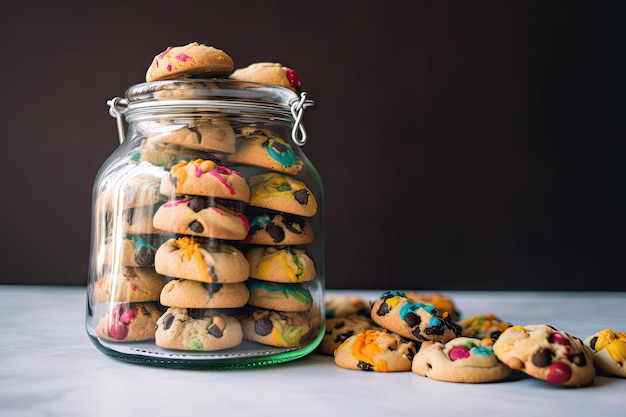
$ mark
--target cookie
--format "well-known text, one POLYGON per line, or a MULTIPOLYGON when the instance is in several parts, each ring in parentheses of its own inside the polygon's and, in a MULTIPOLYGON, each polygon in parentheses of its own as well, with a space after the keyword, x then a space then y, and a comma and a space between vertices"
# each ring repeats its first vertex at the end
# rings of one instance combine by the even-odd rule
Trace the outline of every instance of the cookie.
POLYGON ((161 243, 165 240, 161 235, 130 235, 118 240, 107 242, 104 248, 104 254, 103 263, 107 265, 112 265, 138 267, 153 267, 156 252, 161 243))
POLYGON ((196 150, 182 147, 176 144, 160 143, 153 140, 143 139, 138 147, 134 149, 130 158, 130 162, 139 164, 143 162, 147 162, 158 167, 169 169, 181 161, 187 161, 204 157, 207 153, 200 150, 196 150))
POLYGON ((488 344, 493 344, 504 330, 512 326, 512 324, 504 321, 497 316, 491 313, 487 313, 485 314, 476 314, 464 320, 459 323, 462 329, 462 336, 481 339, 488 344))
POLYGON ((348 315, 348 316, 329 318, 326 321, 326 328, 324 336, 317 349, 318 353, 332 356, 337 348, 346 340, 353 335, 365 332, 367 330, 383 330, 368 317, 360 315, 348 315))
POLYGON ((334 351, 335 364, 345 369, 380 372, 401 372, 410 370, 413 358, 418 349, 415 342, 384 330, 367 330, 349 337, 334 351))
POLYGON ((210 160, 197 159, 189 161, 182 161, 173 166, 169 172, 163 177, 160 186, 160 193, 170 196, 174 196, 177 194, 207 196, 229 199, 245 202, 249 199, 250 191, 246 181, 239 172, 218 164, 210 160))
POLYGON ((173 279, 166 283, 162 290, 160 297, 160 303, 165 306, 172 307, 204 309, 205 308, 237 308, 245 306, 249 297, 249 292, 248 288, 244 282, 224 284, 202 282, 185 279, 173 279))
POLYGON ((155 255, 155 270, 161 274, 172 277, 181 278, 208 283, 232 283, 245 281, 249 275, 249 264, 243 253, 235 247, 220 241, 208 241, 187 236, 170 239, 160 246, 155 255))
POLYGON ((152 206, 158 203, 165 201, 165 197, 159 192, 159 188, 162 174, 159 172, 159 176, 150 174, 136 174, 132 176, 127 175, 120 179, 121 184, 112 184, 98 196, 99 200, 104 204, 104 208, 107 212, 124 210, 137 207, 146 206, 152 206))
POLYGON ((405 293, 400 291, 386 291, 374 301, 371 311, 371 319, 382 327, 407 338, 417 341, 436 341, 444 343, 461 335, 461 327, 451 320, 448 314, 439 312, 435 306, 426 303, 416 302, 407 297, 405 293))
POLYGON ((251 193, 249 203, 252 206, 308 217, 312 217, 317 211, 318 205, 315 197, 311 191, 304 183, 289 176, 278 173, 273 172, 262 174, 254 175, 248 178, 248 183, 251 193))
POLYGON ((304 313, 298 312, 282 312, 264 309, 254 309, 248 313, 246 317, 242 319, 242 326, 245 338, 248 340, 266 345, 278 347, 295 347, 307 344, 309 334, 312 329, 304 313))
POLYGON ((303 245, 313 242, 313 231, 311 225, 305 218, 287 213, 259 212, 248 213, 250 220, 250 228, 247 236, 245 240, 246 243, 264 245, 303 245))
POLYGON ((145 78, 147 82, 180 78, 191 76, 199 76, 211 78, 223 77, 233 72, 234 66, 232 58, 222 50, 196 42, 193 42, 183 46, 169 47, 154 57, 151 64, 147 70, 145 78))
POLYGON ((248 67, 236 69, 228 78, 240 81, 255 82, 274 85, 289 89, 299 94, 301 90, 301 83, 297 74, 293 69, 286 67, 279 63, 269 62, 260 62, 249 65, 248 67))
POLYGON ((292 175, 298 174, 301 170, 303 166, 303 162, 296 154, 288 143, 277 134, 268 129, 254 128, 243 128, 236 137, 235 145, 236 149, 235 153, 225 156, 225 160, 232 164, 243 164, 266 168, 273 171, 281 172, 292 175))
POLYGON ((434 305, 440 312, 447 312, 452 321, 459 321, 461 314, 453 300, 453 299, 438 292, 427 292, 407 291, 406 296, 410 298, 415 302, 422 302, 434 305))
POLYGON ((316 275, 316 269, 313 261, 307 254, 304 249, 289 247, 284 248, 268 246, 259 246, 251 249, 246 252, 246 258, 248 259, 250 267, 250 277, 267 281, 285 283, 293 283, 310 281, 314 279, 316 275))
POLYGON ((457 337, 445 343, 437 342, 424 342, 413 359, 411 371, 418 375, 441 381, 464 383, 482 383, 499 381, 508 377, 513 371, 496 357, 491 345, 479 339, 464 337, 457 337))
POLYGON ((622 377, 626 377, 626 333, 622 332, 613 332, 610 328, 606 328, 591 335, 584 339, 584 344, 592 350, 594 363, 598 369, 610 375, 622 377))
POLYGON ((371 316, 371 309, 372 303, 359 296, 347 294, 349 295, 343 295, 327 296, 325 302, 325 314, 327 318, 336 318, 357 315, 367 317, 369 320, 371 316))
POLYGON ((493 345, 493 350, 498 359, 514 370, 520 370, 530 376, 553 384, 567 386, 585 386, 591 384, 595 375, 595 371, 591 349, 584 345, 582 341, 566 332, 558 330, 547 324, 537 324, 539 325, 514 326, 507 328, 498 338, 493 345))
POLYGON ((154 226, 153 221, 154 215, 156 211, 162 203, 153 205, 134 207, 121 211, 116 211, 106 214, 106 227, 109 234, 116 236, 125 235, 153 235, 163 232, 154 226))
POLYGON ((154 227, 160 230, 180 234, 207 237, 218 239, 235 240, 242 240, 246 238, 249 230, 249 223, 246 217, 236 210, 231 202, 210 197, 196 196, 186 196, 178 200, 168 202, 160 206, 154 215, 153 221, 154 227))
POLYGON ((161 291, 165 283, 165 277, 155 272, 154 268, 125 267, 121 267, 104 274, 104 276, 95 282, 94 293, 96 302, 140 302, 159 301, 161 291))
POLYGON ((236 136, 232 127, 224 117, 203 117, 201 118, 185 118, 169 120, 164 119, 159 122, 151 122, 138 127, 138 131, 143 134, 152 142, 179 146, 192 149, 212 152, 227 153, 231 153, 235 152, 236 136))
POLYGON ((248 302, 249 305, 261 308, 282 311, 306 311, 310 309, 312 305, 312 297, 310 292, 303 285, 296 283, 275 283, 253 279, 247 279, 246 284, 250 292, 250 296, 248 302))
POLYGON ((128 304, 122 304, 112 305, 98 323, 95 330, 98 337, 106 340, 118 342, 152 340, 155 336, 155 326, 162 313, 161 309, 154 303, 132 303, 128 304))

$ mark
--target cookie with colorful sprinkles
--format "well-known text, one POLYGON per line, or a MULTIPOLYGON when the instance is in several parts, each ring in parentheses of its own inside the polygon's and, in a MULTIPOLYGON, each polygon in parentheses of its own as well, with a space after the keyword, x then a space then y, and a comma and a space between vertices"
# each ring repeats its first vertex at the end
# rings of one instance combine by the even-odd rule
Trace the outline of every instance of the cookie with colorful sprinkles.
POLYGON ((247 279, 246 284, 250 293, 248 304, 256 307, 281 311, 306 311, 310 309, 312 305, 312 296, 310 292, 306 287, 299 283, 276 283, 252 279, 247 279))
POLYGON ((227 76, 234 71, 234 63, 231 57, 227 53, 220 49, 195 42, 182 46, 170 46, 160 53, 155 56, 147 70, 145 78, 147 82, 189 77, 193 76, 197 77, 215 78, 227 76))
POLYGON ((98 323, 95 330, 98 337, 110 341, 122 342, 150 340, 155 338, 155 325, 162 313, 161 308, 155 303, 124 303, 122 304, 112 304, 98 323))
POLYGON ((437 342, 427 342, 423 343, 413 360, 411 369, 415 374, 437 380, 449 382, 470 383, 481 383, 501 381, 510 376, 513 370, 499 360, 495 355, 491 345, 479 339, 464 337, 457 337, 445 343, 437 342))

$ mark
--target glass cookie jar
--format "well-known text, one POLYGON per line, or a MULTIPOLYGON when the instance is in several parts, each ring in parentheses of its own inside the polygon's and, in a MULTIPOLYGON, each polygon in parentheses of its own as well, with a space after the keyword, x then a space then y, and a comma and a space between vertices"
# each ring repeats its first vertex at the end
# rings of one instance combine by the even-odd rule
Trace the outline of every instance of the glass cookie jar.
POLYGON ((308 137, 302 123, 303 111, 313 103, 305 96, 281 87, 223 79, 188 79, 141 83, 130 87, 124 97, 109 100, 110 114, 117 119, 120 144, 99 170, 93 188, 92 232, 87 295, 86 330, 94 345, 106 354, 124 361, 168 367, 232 369, 269 365, 297 359, 313 351, 320 344, 325 328, 324 240, 323 231, 323 186, 319 173, 301 150, 308 137))

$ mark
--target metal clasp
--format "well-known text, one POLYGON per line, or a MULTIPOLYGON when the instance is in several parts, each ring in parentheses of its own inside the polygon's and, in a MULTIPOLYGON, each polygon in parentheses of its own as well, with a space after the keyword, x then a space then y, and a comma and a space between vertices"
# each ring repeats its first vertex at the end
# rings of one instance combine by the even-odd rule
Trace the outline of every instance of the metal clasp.
POLYGON ((307 140, 307 136, 306 131, 302 123, 302 118, 305 107, 305 103, 307 95, 307 92, 302 92, 299 99, 293 99, 290 103, 290 109, 295 121, 292 131, 291 135, 294 143, 299 146, 303 146, 307 140))
POLYGON ((126 110, 127 106, 126 100, 125 100, 120 97, 116 97, 106 102, 109 107, 109 113, 112 117, 116 118, 117 124, 118 133, 120 144, 124 141, 125 137, 124 125, 123 112, 126 110))

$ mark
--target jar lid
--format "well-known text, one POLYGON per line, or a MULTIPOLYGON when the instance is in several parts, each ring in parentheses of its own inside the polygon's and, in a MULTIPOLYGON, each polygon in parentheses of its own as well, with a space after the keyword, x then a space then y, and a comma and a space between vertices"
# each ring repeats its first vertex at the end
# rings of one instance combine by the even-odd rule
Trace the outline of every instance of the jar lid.
POLYGON ((302 113, 305 108, 314 105, 313 101, 307 99, 307 92, 296 93, 286 88, 267 84, 226 79, 183 78, 183 79, 168 80, 140 83, 127 88, 124 98, 117 97, 108 101, 110 115, 117 118, 121 142, 123 138, 122 117, 128 122, 164 115, 170 112, 188 111, 193 113, 210 112, 217 112, 233 114, 271 114, 273 118, 295 121, 291 138, 300 146, 306 142, 306 134, 301 123, 302 113))

